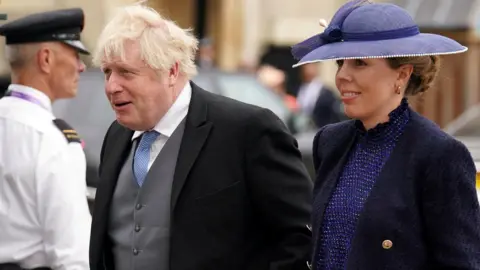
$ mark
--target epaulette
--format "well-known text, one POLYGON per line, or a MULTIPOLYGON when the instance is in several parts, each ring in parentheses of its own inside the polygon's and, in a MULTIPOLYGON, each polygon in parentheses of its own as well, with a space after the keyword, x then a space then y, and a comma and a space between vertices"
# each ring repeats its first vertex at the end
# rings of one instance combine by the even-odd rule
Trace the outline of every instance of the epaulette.
POLYGON ((57 128, 61 129, 60 130, 66 138, 69 143, 74 142, 81 143, 81 140, 76 131, 68 124, 63 120, 61 119, 54 119, 53 121, 57 128))

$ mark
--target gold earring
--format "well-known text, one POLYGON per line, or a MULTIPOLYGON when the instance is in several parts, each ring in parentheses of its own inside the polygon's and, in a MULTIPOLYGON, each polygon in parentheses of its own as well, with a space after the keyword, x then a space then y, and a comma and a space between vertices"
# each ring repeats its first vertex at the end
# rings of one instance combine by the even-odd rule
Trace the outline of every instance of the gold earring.
POLYGON ((396 90, 396 94, 399 94, 397 95, 401 94, 401 86, 398 86, 396 90))

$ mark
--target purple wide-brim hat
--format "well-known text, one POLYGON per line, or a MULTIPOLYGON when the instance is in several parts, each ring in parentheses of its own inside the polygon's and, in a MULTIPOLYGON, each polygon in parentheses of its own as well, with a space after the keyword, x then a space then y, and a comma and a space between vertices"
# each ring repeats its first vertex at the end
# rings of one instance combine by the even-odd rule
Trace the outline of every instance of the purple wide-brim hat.
POLYGON ((449 38, 435 34, 420 33, 418 26, 410 15, 403 9, 395 5, 386 3, 371 3, 365 0, 355 0, 347 3, 338 10, 323 33, 314 36, 292 47, 292 54, 299 62, 294 67, 309 63, 331 60, 377 58, 404 57, 439 55, 453 54, 465 52, 468 48, 449 38))

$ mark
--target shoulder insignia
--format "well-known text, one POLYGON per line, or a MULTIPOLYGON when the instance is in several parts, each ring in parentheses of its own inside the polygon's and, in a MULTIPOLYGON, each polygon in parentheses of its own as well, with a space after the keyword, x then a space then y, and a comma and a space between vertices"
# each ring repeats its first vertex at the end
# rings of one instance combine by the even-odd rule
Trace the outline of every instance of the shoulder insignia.
POLYGON ((68 124, 63 120, 61 119, 54 119, 53 121, 55 125, 63 134, 66 138, 69 143, 74 142, 81 143, 81 140, 77 132, 68 124))

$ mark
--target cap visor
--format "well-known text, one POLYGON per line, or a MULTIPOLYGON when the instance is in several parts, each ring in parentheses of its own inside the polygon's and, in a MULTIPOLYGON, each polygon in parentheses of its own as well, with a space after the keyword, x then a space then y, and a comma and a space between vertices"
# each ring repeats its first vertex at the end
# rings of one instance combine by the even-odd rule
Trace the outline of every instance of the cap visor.
POLYGON ((78 51, 78 52, 83 54, 90 55, 90 53, 85 46, 84 46, 82 42, 78 40, 63 40, 62 42, 72 47, 78 51))
POLYGON ((297 67, 304 64, 319 62, 330 60, 353 59, 372 58, 405 57, 453 54, 465 52, 468 48, 449 38, 434 34, 419 34, 414 36, 405 38, 374 41, 353 41, 339 42, 327 44, 316 49, 305 56, 293 67, 297 67))

